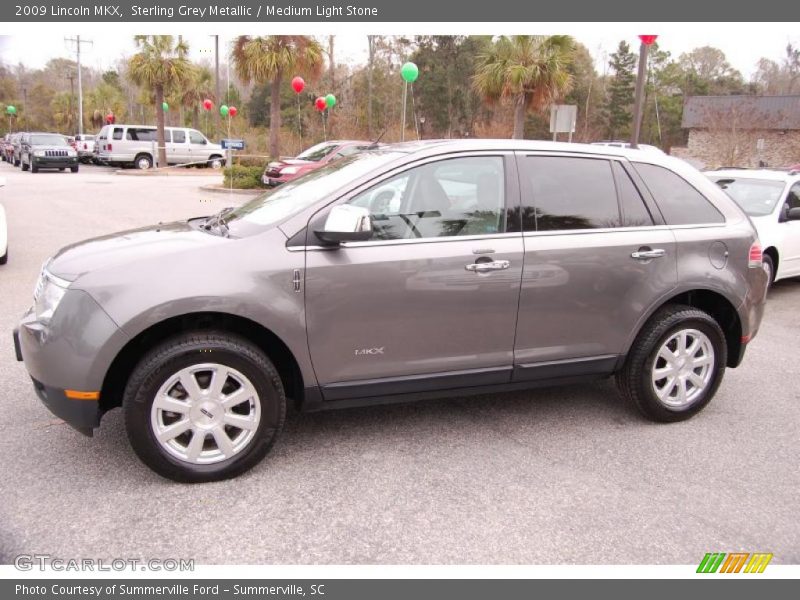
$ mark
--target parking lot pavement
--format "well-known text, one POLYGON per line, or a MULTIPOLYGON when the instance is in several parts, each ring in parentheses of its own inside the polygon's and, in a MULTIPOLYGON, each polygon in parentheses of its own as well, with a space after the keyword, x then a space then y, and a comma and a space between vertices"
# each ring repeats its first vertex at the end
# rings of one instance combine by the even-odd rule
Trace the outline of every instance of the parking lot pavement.
POLYGON ((701 414, 688 422, 669 425, 650 424, 621 404, 611 383, 307 415, 291 414, 285 432, 270 456, 252 471, 233 481, 190 486, 166 482, 141 465, 127 445, 120 411, 111 411, 92 440, 54 419, 35 397, 23 366, 14 360, 10 331, 28 304, 41 262, 66 243, 120 229, 215 211, 245 199, 199 193, 204 177, 120 177, 95 168, 76 174, 25 174, 3 163, 0 172, 9 182, 0 193, 10 224, 10 259, 0 272, 0 559, 11 560, 17 553, 47 553, 59 557, 194 558, 199 563, 663 563, 696 564, 707 551, 773 551, 776 563, 800 563, 800 449, 800 310, 800 281, 779 282, 771 292, 764 323, 741 368, 728 371, 717 397, 701 414))

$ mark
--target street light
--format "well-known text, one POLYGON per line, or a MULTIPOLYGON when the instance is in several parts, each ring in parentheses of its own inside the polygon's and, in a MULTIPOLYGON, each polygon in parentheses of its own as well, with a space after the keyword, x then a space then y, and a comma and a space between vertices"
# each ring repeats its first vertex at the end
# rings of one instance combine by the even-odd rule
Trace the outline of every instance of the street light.
POLYGON ((649 47, 654 44, 658 36, 656 35, 638 35, 641 42, 640 48, 637 79, 636 83, 633 122, 632 134, 630 144, 632 148, 637 148, 641 127, 643 98, 647 67, 647 59, 649 47))

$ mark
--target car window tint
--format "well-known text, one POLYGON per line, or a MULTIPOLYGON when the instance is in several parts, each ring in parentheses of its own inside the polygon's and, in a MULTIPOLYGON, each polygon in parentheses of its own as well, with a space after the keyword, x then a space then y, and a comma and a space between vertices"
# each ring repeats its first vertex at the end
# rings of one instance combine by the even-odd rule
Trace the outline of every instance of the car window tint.
POLYGON ((528 156, 523 159, 521 169, 522 175, 525 179, 522 201, 523 214, 522 218, 524 231, 540 231, 590 229, 616 227, 620 226, 620 215, 615 184, 609 161, 604 159, 542 156, 528 156))
POLYGON ((351 204, 368 208, 372 219, 373 240, 417 239, 456 236, 496 234, 505 231, 505 187, 503 158, 486 156, 443 160, 413 168, 374 186, 350 200, 351 204))
POLYGON ((663 167, 644 163, 634 163, 635 168, 654 197, 658 206, 666 221, 670 225, 702 224, 723 223, 724 217, 702 194, 680 176, 663 167))
POLYGON ((641 195, 635 185, 626 171, 619 163, 615 161, 612 167, 617 185, 617 192, 619 197, 621 217, 621 225, 624 227, 636 227, 653 225, 653 220, 651 215, 647 208, 641 195))
POLYGON ((157 129, 141 128, 128 128, 126 134, 126 139, 136 141, 156 141, 157 137, 157 129))
POLYGON ((205 139, 202 134, 196 131, 192 130, 189 134, 190 143, 195 144, 205 144, 205 139))
POLYGON ((789 209, 796 208, 800 207, 800 183, 799 183, 792 186, 787 196, 786 204, 787 204, 789 209))
POLYGON ((172 135, 172 139, 173 143, 180 143, 182 144, 186 142, 186 132, 183 130, 173 130, 172 135))

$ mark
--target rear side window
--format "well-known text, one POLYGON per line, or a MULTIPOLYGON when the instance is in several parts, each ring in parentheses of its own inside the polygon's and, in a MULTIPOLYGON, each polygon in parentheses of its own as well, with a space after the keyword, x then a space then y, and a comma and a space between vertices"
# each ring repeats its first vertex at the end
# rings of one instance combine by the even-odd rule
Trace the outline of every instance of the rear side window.
POLYGON ((121 128, 114 128, 113 132, 112 137, 115 140, 122 140, 123 138, 123 129, 121 128))
POLYGON ((654 197, 667 223, 671 225, 705 224, 724 223, 724 217, 703 195, 681 177, 666 168, 654 165, 642 163, 635 163, 635 168, 654 197))
POLYGON ((610 162, 603 159, 544 156, 526 156, 522 162, 523 185, 522 220, 524 231, 542 231, 611 228, 620 226, 620 214, 614 178, 610 162))
POLYGON ((126 139, 136 141, 155 141, 157 138, 157 129, 141 128, 128 128, 126 136, 126 139))
POLYGON ((186 142, 186 132, 183 130, 173 130, 172 135, 172 139, 173 143, 178 143, 182 144, 186 142))
POLYGON ((650 226, 654 224, 652 217, 643 200, 639 192, 629 175, 621 165, 615 161, 612 164, 619 197, 622 227, 633 227, 650 226))

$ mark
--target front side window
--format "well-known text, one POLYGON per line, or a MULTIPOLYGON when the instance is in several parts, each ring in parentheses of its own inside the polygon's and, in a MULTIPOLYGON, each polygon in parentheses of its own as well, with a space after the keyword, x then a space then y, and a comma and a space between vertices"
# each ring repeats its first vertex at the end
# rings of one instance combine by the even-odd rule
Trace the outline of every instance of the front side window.
POLYGON ((172 135, 172 139, 173 143, 178 143, 182 144, 186 142, 186 132, 183 130, 173 130, 172 135))
POLYGON ((691 225, 724 223, 724 218, 717 208, 696 189, 680 176, 666 168, 646 163, 633 163, 635 168, 654 197, 656 202, 668 225, 691 225))
POLYGON ((520 169, 523 180, 522 221, 524 231, 574 230, 619 227, 621 220, 614 178, 610 162, 604 159, 552 156, 528 156, 523 158, 520 169))
POLYGON ((787 196, 786 204, 788 208, 786 210, 794 208, 800 208, 800 183, 799 183, 792 186, 787 196))
POLYGON ((196 131, 192 130, 189 133, 190 143, 195 144, 205 144, 206 140, 204 136, 200 133, 196 131))
POLYGON ((505 189, 503 157, 482 156, 449 159, 414 167, 374 186, 352 198, 348 203, 366 208, 370 211, 374 240, 419 239, 443 237, 498 234, 505 231, 505 189))

